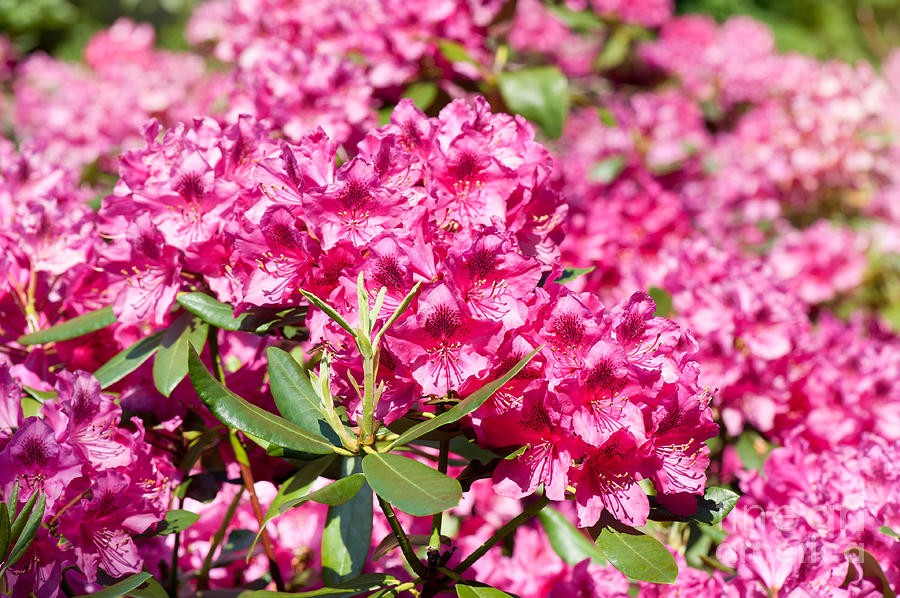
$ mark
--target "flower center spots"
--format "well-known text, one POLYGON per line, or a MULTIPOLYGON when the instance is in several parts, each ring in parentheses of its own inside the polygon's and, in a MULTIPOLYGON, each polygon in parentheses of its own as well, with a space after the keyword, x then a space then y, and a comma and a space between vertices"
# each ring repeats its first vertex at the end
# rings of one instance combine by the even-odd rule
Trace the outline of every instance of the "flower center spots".
POLYGON ((19 456, 19 460, 23 465, 28 466, 38 465, 42 466, 46 465, 49 459, 49 452, 44 440, 37 436, 30 436, 23 441, 21 452, 19 456))
POLYGON ((351 180, 345 184, 340 194, 339 199, 348 210, 353 211, 362 211, 370 204, 371 195, 368 184, 362 181, 356 180, 351 180))
MULTIPOLYGON (((540 371, 536 368, 530 366, 534 362, 530 362, 511 379, 516 380, 532 380, 537 379, 540 375, 540 371)), ((513 368, 524 355, 517 353, 504 359, 497 368, 498 378, 513 368)))
POLYGON ((427 317, 424 327, 425 331, 435 339, 445 340, 449 340, 453 338, 462 326, 462 322, 459 315, 456 311, 445 305, 438 305, 427 317))
POLYGON ((671 431, 680 426, 683 420, 682 412, 679 408, 668 413, 664 419, 660 423, 657 430, 657 434, 662 434, 671 431))
POLYGON ((330 286, 337 283, 344 269, 351 265, 350 260, 346 258, 342 258, 326 264, 322 267, 322 275, 321 280, 323 285, 330 286))
POLYGON ((523 412, 520 422, 523 427, 534 432, 539 432, 545 430, 550 427, 550 419, 548 414, 542 405, 536 403, 531 405, 527 412, 523 412))
POLYGON ((411 119, 404 122, 401 127, 403 141, 407 144, 413 146, 417 146, 421 144, 422 140, 421 134, 415 121, 411 119))
POLYGON ((201 175, 195 172, 183 174, 176 186, 176 190, 186 201, 195 201, 199 199, 204 195, 205 191, 201 175))
POLYGON ((91 399, 90 395, 83 388, 77 388, 75 391, 71 401, 71 407, 74 419, 79 422, 88 419, 98 411, 98 406, 91 399))
POLYGON ((142 254, 152 260, 159 260, 161 257, 161 249, 155 241, 146 234, 141 234, 136 241, 134 247, 135 251, 139 254, 142 254))
POLYGON ((487 278, 495 270, 497 259, 496 253, 486 248, 483 248, 476 251, 469 259, 466 263, 466 268, 471 278, 475 280, 482 280, 487 278))
POLYGON ((292 230, 286 225, 282 223, 276 223, 269 228, 268 233, 272 242, 275 246, 280 248, 299 249, 299 244, 292 230))
POLYGON ((97 499, 93 503, 90 510, 91 514, 95 516, 101 516, 106 515, 114 511, 116 506, 116 496, 114 492, 110 491, 106 491, 97 499))
POLYGON ((557 337, 559 344, 568 347, 576 346, 582 344, 584 336, 584 327, 580 317, 573 313, 563 313, 556 317, 553 324, 553 331, 557 337))
POLYGON ((618 378, 615 373, 615 367, 610 361, 604 360, 599 363, 589 371, 584 384, 592 391, 596 391, 600 389, 605 389, 614 392, 618 392, 621 388, 623 384, 618 378))
POLYGON ((646 321, 637 312, 630 312, 625 318, 620 327, 620 331, 623 338, 620 340, 627 341, 637 341, 642 338, 646 329, 646 321))
POLYGON ((483 168, 477 156, 470 152, 462 152, 453 168, 456 178, 460 181, 474 181, 483 168))
POLYGON ((396 256, 382 256, 377 259, 375 267, 375 280, 381 285, 388 288, 389 290, 398 291, 402 288, 403 282, 403 271, 396 256))

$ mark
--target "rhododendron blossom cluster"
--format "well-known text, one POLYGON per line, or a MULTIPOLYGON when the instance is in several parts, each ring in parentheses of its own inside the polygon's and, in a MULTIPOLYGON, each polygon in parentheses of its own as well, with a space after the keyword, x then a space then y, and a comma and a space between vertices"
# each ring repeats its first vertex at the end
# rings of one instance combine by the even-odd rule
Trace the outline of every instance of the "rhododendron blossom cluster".
POLYGON ((238 595, 455 596, 893 596, 899 590, 900 295, 899 122, 900 52, 878 68, 777 52, 771 31, 749 17, 676 16, 670 0, 339 2, 213 0, 197 6, 185 32, 192 51, 158 50, 152 26, 121 20, 91 38, 79 64, 19 50, 0 36, 0 582, 0 595, 50 597, 84 595, 201 596, 212 590, 238 595))

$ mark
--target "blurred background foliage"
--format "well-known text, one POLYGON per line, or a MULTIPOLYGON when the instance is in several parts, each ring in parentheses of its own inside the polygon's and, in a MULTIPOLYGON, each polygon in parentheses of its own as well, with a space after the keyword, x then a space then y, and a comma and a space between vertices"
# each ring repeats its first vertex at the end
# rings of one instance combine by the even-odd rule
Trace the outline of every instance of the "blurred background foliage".
POLYGON ((885 57, 892 47, 900 46, 900 0, 676 0, 676 10, 680 13, 706 13, 721 21, 737 14, 745 14, 764 22, 773 30, 779 49, 783 51, 796 51, 825 59, 836 58, 852 62, 863 59, 878 63, 885 57))
POLYGON ((157 31, 158 45, 172 49, 184 49, 188 47, 184 39, 183 29, 197 0, 0 0, 0 32, 12 39, 23 53, 41 50, 65 59, 80 59, 82 47, 96 31, 107 27, 120 17, 152 23, 157 31))
MULTIPOLYGON (((783 51, 796 51, 822 58, 837 58, 853 62, 862 59, 878 63, 892 47, 900 46, 900 0, 675 0, 677 13, 706 13, 721 21, 737 14, 749 15, 768 24, 774 32, 779 48, 783 51)), ((84 44, 94 32, 111 24, 121 16, 152 23, 156 28, 160 46, 172 49, 185 49, 183 27, 198 0, 0 0, 0 32, 12 38, 23 52, 42 50, 66 59, 77 59, 84 44)))

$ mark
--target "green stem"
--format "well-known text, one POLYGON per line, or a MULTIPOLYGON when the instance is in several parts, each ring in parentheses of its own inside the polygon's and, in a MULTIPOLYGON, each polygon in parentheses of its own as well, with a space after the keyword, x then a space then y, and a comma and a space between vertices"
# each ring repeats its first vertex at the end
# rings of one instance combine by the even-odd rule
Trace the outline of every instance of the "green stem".
POLYGON ((378 495, 378 502, 397 540, 403 554, 406 560, 417 575, 424 578, 428 576, 428 572, 411 547, 409 540, 400 523, 391 505, 378 495))
POLYGON ((483 544, 452 570, 458 574, 461 574, 469 568, 495 545, 518 527, 533 517, 547 505, 551 500, 545 496, 543 496, 516 517, 508 522, 496 532, 483 544))
MULTIPOLYGON (((434 551, 439 552, 441 548, 441 538, 442 518, 443 512, 442 511, 433 515, 431 536, 428 548, 429 552, 434 551)), ((443 474, 447 474, 449 454, 449 439, 444 439, 440 441, 440 450, 438 460, 438 470, 443 474)))
POLYGON ((223 385, 225 385, 225 375, 220 354, 217 334, 219 329, 217 327, 210 325, 208 329, 207 339, 210 350, 214 372, 219 382, 223 385))
POLYGON ((205 590, 209 589, 209 574, 212 564, 213 557, 218 547, 224 539, 228 526, 233 518, 243 494, 244 488, 240 488, 230 503, 220 526, 213 538, 209 549, 197 578, 197 590, 205 590))
MULTIPOLYGON (((178 594, 178 563, 181 538, 181 533, 176 531, 175 535, 172 554, 171 567, 169 578, 169 585, 168 594, 170 598, 177 598, 178 594)), ((184 498, 179 499, 179 508, 183 507, 184 498)))
POLYGON ((363 394, 362 417, 360 423, 360 434, 361 444, 366 445, 371 445, 374 441, 374 421, 375 399, 376 375, 376 355, 377 351, 372 351, 369 355, 365 355, 363 364, 364 372, 364 383, 363 394))

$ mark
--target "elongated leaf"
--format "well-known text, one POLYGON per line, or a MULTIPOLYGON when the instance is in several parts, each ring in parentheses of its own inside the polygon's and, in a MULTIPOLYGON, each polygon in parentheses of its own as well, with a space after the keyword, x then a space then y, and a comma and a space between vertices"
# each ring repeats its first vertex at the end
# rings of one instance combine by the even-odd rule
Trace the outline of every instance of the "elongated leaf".
POLYGON ((193 348, 189 347, 189 371, 192 383, 199 396, 215 415, 225 424, 279 446, 299 451, 317 454, 326 454, 334 451, 334 447, 323 438, 317 436, 282 418, 268 412, 246 401, 223 386, 214 379, 193 348))
POLYGON ((204 293, 193 292, 179 294, 176 299, 185 309, 196 315, 209 324, 225 330, 251 332, 260 334, 268 332, 276 328, 299 323, 304 321, 307 309, 303 307, 285 309, 277 308, 252 308, 242 312, 239 316, 234 316, 234 309, 231 305, 220 302, 204 293))
POLYGON ((736 493, 723 487, 708 487, 703 497, 697 497, 698 508, 694 515, 684 516, 672 513, 651 499, 651 509, 650 518, 656 521, 671 521, 694 522, 710 526, 720 523, 732 510, 741 496, 736 493))
MULTIPOLYGON (((17 562, 29 547, 34 539, 43 518, 46 504, 46 495, 42 493, 28 516, 20 535, 16 539, 4 565, 4 570, 17 562)), ((0 576, 2 576, 2 571, 0 571, 0 576)))
POLYGON ((373 453, 365 456, 361 462, 369 484, 376 493, 397 508, 410 514, 420 516, 431 515, 457 506, 461 497, 462 491, 458 481, 430 467, 412 459, 398 455, 383 453, 373 453))
POLYGON ((187 352, 190 344, 197 352, 201 352, 206 340, 208 324, 188 312, 183 314, 164 333, 154 361, 152 372, 155 386, 160 393, 168 397, 178 384, 184 379, 188 372, 187 352))
MULTIPOLYGON (((382 539, 382 540, 376 547, 372 554, 372 561, 377 560, 399 547, 399 542, 394 534, 390 533, 382 539)), ((411 546, 424 546, 429 544, 431 539, 431 534, 408 534, 407 538, 411 546)), ((449 536, 441 535, 440 540, 443 545, 451 546, 451 541, 449 536)))
MULTIPOLYGON (((361 490, 349 501, 329 508, 322 540, 322 578, 326 585, 333 586, 359 576, 367 559, 371 542, 373 511, 372 493, 368 484, 364 484, 361 490)), ((345 458, 342 464, 342 474, 348 476, 359 473, 362 468, 359 458, 345 458)))
POLYGON ((389 587, 399 585, 400 581, 392 576, 380 573, 368 573, 330 587, 299 593, 287 593, 267 591, 256 591, 242 594, 242 598, 315 598, 327 596, 331 598, 347 598, 389 587))
POLYGON ((6 503, 0 502, 0 558, 3 558, 8 552, 10 540, 10 524, 7 506, 6 503))
POLYGON ((458 598, 512 598, 511 595, 492 587, 484 585, 477 585, 473 582, 469 582, 465 584, 459 584, 455 585, 458 598))
POLYGON ((18 507, 19 483, 17 480, 14 484, 7 503, 8 507, 8 512, 9 522, 11 526, 16 518, 16 510, 18 507))
POLYGON ((600 532, 596 544, 610 563, 621 572, 633 579, 655 583, 674 583, 678 574, 678 569, 674 559, 662 543, 651 536, 639 532, 629 533, 620 532, 607 527, 600 532))
MULTIPOLYGON (((878 579, 881 585, 881 590, 883 598, 896 598, 896 594, 891 587, 888 579, 876 557, 861 547, 855 547, 844 552, 852 561, 858 563, 862 571, 863 576, 869 578, 878 579)), ((846 587, 846 585, 857 577, 856 568, 851 565, 848 568, 847 578, 841 587, 846 587)))
POLYGON ((443 39, 438 41, 438 48, 442 55, 450 62, 463 62, 476 63, 476 61, 471 57, 463 46, 457 42, 443 39))
POLYGON ((168 598, 168 595, 165 589, 155 579, 151 577, 135 589, 128 591, 127 595, 136 598, 168 598))
POLYGON ((151 535, 156 536, 168 535, 182 531, 195 523, 199 519, 200 515, 186 510, 173 509, 167 512, 164 519, 156 524, 155 529, 151 535))
POLYGON ((26 386, 22 386, 23 390, 32 398, 40 403, 53 399, 57 397, 57 391, 43 391, 26 386))
POLYGON ((666 290, 659 287, 650 287, 647 291, 656 304, 656 309, 653 316, 662 317, 670 317, 674 311, 672 297, 666 290))
POLYGON ((33 345, 65 340, 76 338, 101 329, 114 323, 116 319, 111 305, 97 310, 81 315, 46 329, 18 337, 17 342, 22 345, 33 345))
POLYGON ((878 531, 884 534, 895 538, 900 539, 900 535, 891 528, 887 526, 879 526, 878 531))
POLYGON ((596 545, 574 527, 563 514, 549 507, 546 507, 537 514, 547 534, 551 545, 556 553, 568 564, 574 565, 588 558, 597 563, 604 564, 606 560, 596 545))
POLYGON ((438 94, 438 88, 436 83, 432 82, 419 82, 411 85, 405 90, 402 97, 411 99, 416 107, 420 110, 425 111, 432 105, 438 94))
POLYGON ((281 414, 287 419, 307 431, 323 436, 336 445, 340 444, 339 438, 328 424, 321 409, 321 401, 312 386, 307 373, 289 353, 275 347, 268 347, 267 353, 271 392, 281 414))
POLYGON ((349 333, 356 339, 357 337, 357 333, 349 323, 329 304, 314 294, 310 292, 300 289, 301 294, 314 305, 323 311, 334 321, 349 333))
POLYGON ((565 268, 559 278, 557 278, 555 282, 559 284, 565 284, 593 271, 595 269, 593 266, 586 268, 565 268))
POLYGON ((398 305, 392 314, 384 324, 376 335, 373 342, 374 347, 378 346, 382 337, 392 324, 396 322, 408 308, 421 286, 421 282, 417 282, 410 291, 398 305))
POLYGON ((442 426, 456 421, 475 410, 524 368, 527 363, 542 349, 543 345, 521 359, 506 373, 498 379, 487 384, 459 402, 447 411, 431 419, 427 420, 408 429, 389 445, 388 451, 409 442, 442 426))
POLYGON ((498 79, 498 86, 504 101, 511 110, 538 124, 547 136, 557 139, 562 133, 563 125, 569 112, 568 79, 556 66, 539 66, 523 69, 518 71, 501 73, 498 79))
POLYGON ((102 389, 109 387, 140 367, 145 362, 156 353, 160 345, 164 332, 159 332, 140 340, 120 352, 99 368, 92 374, 99 380, 102 389))
MULTIPOLYGON (((117 598, 121 596, 139 596, 132 592, 153 578, 149 573, 141 572, 132 575, 125 579, 113 585, 88 595, 83 595, 75 598, 117 598)), ((142 596, 149 596, 147 593, 142 596)))
MULTIPOLYGON (((34 509, 39 497, 39 493, 35 492, 26 502, 22 509, 15 514, 11 523, 10 542, 15 542, 22 533, 25 526, 34 509)), ((11 509, 14 512, 17 507, 15 503, 10 503, 11 509)))

